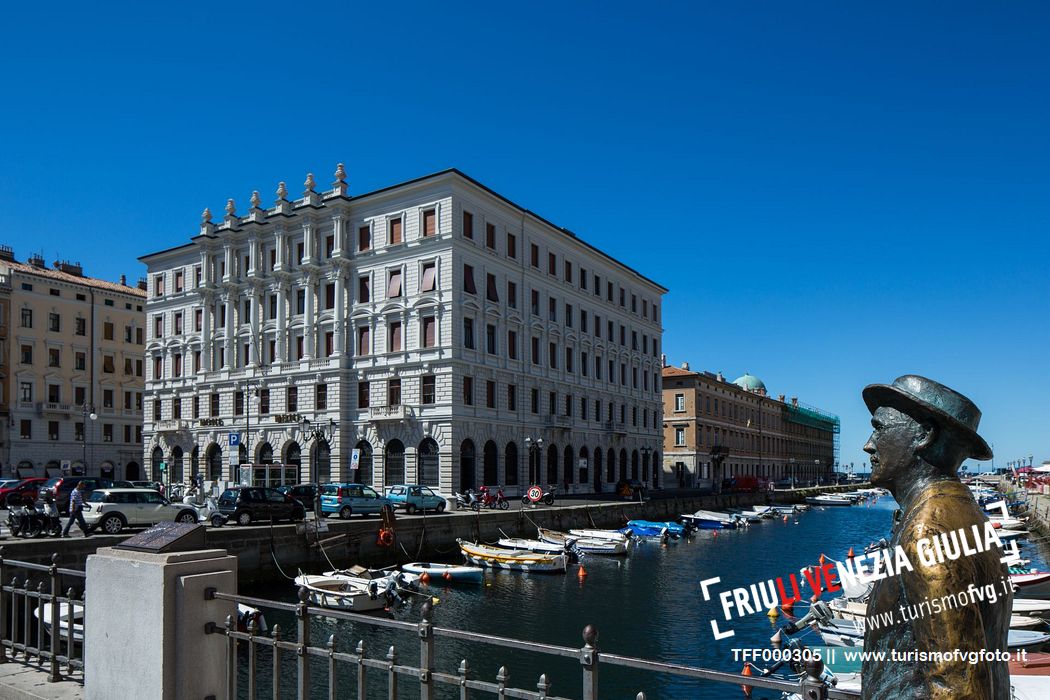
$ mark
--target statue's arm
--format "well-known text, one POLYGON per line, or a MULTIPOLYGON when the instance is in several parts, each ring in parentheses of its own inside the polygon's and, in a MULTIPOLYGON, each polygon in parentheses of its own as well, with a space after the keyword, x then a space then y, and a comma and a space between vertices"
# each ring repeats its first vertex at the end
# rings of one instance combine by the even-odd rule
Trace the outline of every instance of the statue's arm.
MULTIPOLYGON (((972 604, 958 605, 947 597, 963 592, 977 580, 975 564, 970 556, 928 567, 924 566, 918 555, 915 543, 919 537, 932 537, 934 533, 920 527, 919 532, 903 533, 901 541, 914 568, 912 572, 904 571, 901 575, 904 596, 910 608, 908 614, 914 633, 916 650, 923 652, 969 652, 985 648, 984 626, 980 608, 972 604)), ((988 663, 971 664, 965 659, 950 659, 926 662, 923 674, 928 698, 932 700, 993 700, 992 679, 988 663)))

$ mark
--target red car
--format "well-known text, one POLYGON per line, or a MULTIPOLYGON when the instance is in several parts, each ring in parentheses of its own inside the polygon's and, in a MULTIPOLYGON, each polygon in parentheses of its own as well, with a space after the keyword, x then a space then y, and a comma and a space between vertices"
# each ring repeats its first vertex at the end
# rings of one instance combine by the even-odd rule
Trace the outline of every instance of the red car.
POLYGON ((38 477, 22 479, 15 485, 4 488, 0 487, 0 505, 9 508, 18 506, 24 503, 32 503, 36 501, 38 497, 38 492, 40 488, 47 480, 46 478, 38 477))

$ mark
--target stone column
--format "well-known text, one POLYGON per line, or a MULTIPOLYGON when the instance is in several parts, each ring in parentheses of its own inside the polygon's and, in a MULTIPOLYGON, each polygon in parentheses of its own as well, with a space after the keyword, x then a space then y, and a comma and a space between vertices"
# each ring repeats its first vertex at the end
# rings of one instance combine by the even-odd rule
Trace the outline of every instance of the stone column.
POLYGON ((225 351, 224 364, 223 369, 233 368, 237 366, 236 359, 236 355, 234 315, 236 312, 236 305, 232 294, 227 293, 225 301, 225 340, 224 338, 225 351))
POLYGON ((334 331, 334 356, 341 357, 344 353, 343 349, 345 346, 345 315, 344 308, 345 286, 345 270, 338 267, 338 273, 335 282, 335 297, 334 318, 335 322, 334 331))
POLYGON ((285 284, 281 283, 278 288, 277 293, 276 345, 276 354, 277 362, 284 362, 287 357, 286 315, 287 297, 287 289, 285 284))
POLYGON ((305 292, 304 325, 304 359, 313 359, 315 356, 316 319, 315 310, 315 300, 317 285, 317 278, 313 275, 307 275, 303 281, 305 292))
POLYGON ((202 352, 201 371, 211 371, 213 367, 212 362, 213 349, 212 344, 212 309, 213 299, 209 294, 203 298, 202 309, 201 350, 202 352))
POLYGON ((87 585, 91 593, 85 609, 85 666, 91 670, 85 677, 85 697, 89 700, 112 700, 116 698, 150 698, 172 700, 225 697, 227 675, 227 642, 221 631, 229 614, 236 618, 236 604, 205 597, 207 588, 234 595, 237 591, 237 559, 220 549, 158 554, 104 548, 87 558, 87 585), (206 623, 217 623, 221 633, 206 634, 206 623))

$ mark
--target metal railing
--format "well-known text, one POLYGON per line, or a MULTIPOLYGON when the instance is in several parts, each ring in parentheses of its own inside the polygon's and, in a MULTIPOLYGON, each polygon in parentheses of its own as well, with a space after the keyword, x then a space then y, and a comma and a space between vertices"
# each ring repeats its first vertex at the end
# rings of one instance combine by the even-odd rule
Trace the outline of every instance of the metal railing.
MULTIPOLYGON (((276 700, 281 699, 282 658, 295 659, 295 700, 322 697, 334 700, 339 696, 366 700, 370 686, 374 691, 385 686, 385 697, 398 698, 398 681, 403 678, 419 684, 420 700, 435 700, 438 685, 457 687, 459 700, 486 695, 524 700, 570 700, 550 693, 551 684, 546 673, 539 676, 533 690, 511 686, 507 666, 501 666, 491 682, 472 677, 470 663, 464 658, 452 672, 436 669, 435 639, 440 637, 579 661, 582 677, 582 700, 597 700, 601 695, 598 684, 599 666, 606 665, 694 679, 780 691, 809 700, 858 700, 860 692, 833 688, 821 678, 823 663, 812 661, 798 680, 766 676, 750 676, 601 652, 597 648, 598 630, 590 624, 582 630, 584 645, 578 648, 546 644, 434 626, 432 603, 426 601, 419 624, 309 605, 309 593, 301 587, 297 604, 222 593, 208 588, 205 598, 294 613, 296 619, 294 636, 288 637, 277 623, 268 634, 260 633, 255 616, 249 618, 246 629, 240 632, 234 615, 226 618, 225 626, 209 623, 207 633, 224 633, 227 639, 227 700, 242 698, 239 677, 245 675, 246 697, 255 699, 259 692, 276 700), (404 631, 419 638, 419 666, 404 663, 396 646, 390 646, 385 654, 369 657, 363 639, 351 650, 338 650, 334 633, 318 645, 311 638, 312 616, 404 631), (338 682, 347 672, 353 674, 353 693, 337 693, 338 682), (269 692, 260 687, 260 664, 271 664, 269 692), (312 682, 312 660, 326 667, 324 682, 312 682), (238 644, 246 642, 246 653, 238 654, 238 644), (239 663, 248 664, 242 675, 239 663)), ((634 700, 646 700, 645 692, 638 692, 634 700)))
POLYGON ((58 554, 53 554, 49 565, 4 559, 4 548, 0 546, 0 663, 17 662, 35 666, 47 672, 49 682, 68 680, 82 680, 84 668, 83 657, 83 615, 85 611, 84 588, 81 587, 79 599, 71 586, 63 594, 61 586, 63 576, 86 580, 85 572, 57 566, 58 554), (9 584, 3 583, 11 569, 42 573, 35 585, 32 573, 26 573, 21 579, 17 574, 12 577, 9 584))

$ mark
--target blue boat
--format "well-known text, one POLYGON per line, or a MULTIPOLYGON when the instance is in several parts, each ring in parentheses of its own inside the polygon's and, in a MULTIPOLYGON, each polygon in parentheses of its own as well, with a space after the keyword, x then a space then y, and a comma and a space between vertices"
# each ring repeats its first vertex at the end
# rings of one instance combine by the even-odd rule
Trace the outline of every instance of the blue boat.
POLYGON ((680 516, 682 520, 690 526, 699 529, 735 529, 741 526, 741 519, 727 514, 701 510, 691 514, 684 514, 680 516))
POLYGON ((628 522, 627 527, 631 529, 638 535, 640 529, 654 529, 658 532, 665 527, 672 536, 685 536, 687 533, 687 529, 684 525, 670 521, 664 522, 641 520, 632 520, 628 522))

